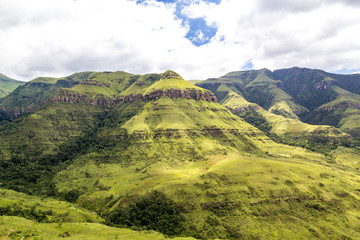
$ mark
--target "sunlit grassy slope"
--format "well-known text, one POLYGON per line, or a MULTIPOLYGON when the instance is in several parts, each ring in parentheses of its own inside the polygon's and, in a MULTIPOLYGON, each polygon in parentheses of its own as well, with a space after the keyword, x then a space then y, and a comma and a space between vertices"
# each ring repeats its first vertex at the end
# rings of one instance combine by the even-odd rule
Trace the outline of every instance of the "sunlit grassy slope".
POLYGON ((16 117, 28 112, 34 111, 38 109, 45 104, 48 99, 57 89, 62 88, 67 88, 72 87, 78 84, 83 80, 86 79, 91 72, 82 72, 73 74, 67 77, 61 78, 41 77, 33 80, 24 84, 13 91, 7 96, 1 99, 0 98, 0 103, 10 112, 16 117))
MULTIPOLYGON (((0 216, 0 236, 6 239, 10 229, 17 230, 9 235, 10 239, 21 239, 33 234, 30 239, 56 239, 69 234, 68 239, 164 239, 163 235, 147 231, 135 232, 129 229, 111 228, 100 223, 105 220, 107 224, 142 230, 150 227, 134 216, 134 204, 145 198, 141 204, 152 204, 145 196, 156 191, 163 193, 181 209, 181 226, 170 226, 175 234, 204 239, 360 239, 360 199, 358 165, 360 154, 358 149, 341 147, 326 156, 301 148, 276 143, 262 132, 229 111, 238 108, 253 108, 271 124, 273 133, 296 132, 299 136, 305 132, 327 131, 328 136, 334 138, 342 134, 324 126, 312 126, 293 119, 271 113, 246 100, 240 87, 237 92, 231 90, 237 86, 229 84, 219 87, 222 106, 218 103, 201 100, 179 98, 175 99, 164 96, 146 101, 138 99, 110 106, 92 105, 88 103, 47 102, 43 107, 0 128, 1 149, 0 164, 0 177, 15 189, 23 191, 40 188, 44 193, 72 200, 73 205, 47 198, 31 197, 8 190, 0 191, 0 200, 7 206, 28 209, 28 219, 12 216, 0 216), (47 218, 55 223, 36 220, 42 212, 47 212, 50 207, 55 212, 47 218), (63 223, 57 216, 64 217, 63 223), (11 173, 6 171, 13 166, 11 173)), ((206 91, 192 85, 173 72, 169 71, 163 74, 134 75, 123 72, 107 73, 90 73, 77 84, 64 89, 91 97, 121 98, 130 94, 146 94, 153 91, 171 89, 206 91)), ((256 76, 251 72, 243 78, 243 84, 249 84, 256 76)), ((165 206, 160 204, 155 212, 160 212, 165 206)), ((160 217, 159 224, 165 220, 160 217)), ((52 96, 59 93, 54 91, 52 96)))
MULTIPOLYGON (((84 223, 80 222, 74 223, 65 222, 55 223, 39 223, 35 221, 13 216, 0 216, 0 240, 19 239, 70 239, 77 240, 81 239, 106 240, 112 239, 129 240, 146 240, 151 239, 158 240, 169 239, 158 233, 153 231, 134 231, 129 229, 109 227, 98 223, 84 223)), ((188 239, 194 239, 192 238, 179 237, 175 238, 170 238, 175 240, 188 239)))
POLYGON ((301 122, 299 119, 287 118, 281 115, 277 115, 266 110, 261 107, 255 103, 251 103, 246 100, 241 96, 234 92, 230 91, 221 103, 225 107, 235 113, 238 111, 256 111, 262 115, 271 125, 271 132, 277 134, 282 135, 286 133, 297 134, 309 133, 320 132, 325 132, 332 136, 343 136, 346 134, 342 134, 337 130, 333 127, 324 125, 312 125, 301 122))
POLYGON ((301 112, 306 112, 307 109, 296 103, 295 99, 285 92, 282 88, 282 82, 271 78, 271 72, 265 68, 258 71, 236 72, 229 73, 222 77, 214 79, 210 79, 196 84, 214 92, 221 101, 226 96, 226 92, 232 91, 240 95, 250 102, 256 103, 266 109, 277 114, 286 116, 287 117, 297 119, 297 114, 301 112))
POLYGON ((208 89, 215 93, 218 99, 222 100, 231 91, 236 93, 248 101, 259 105, 265 109, 275 114, 284 116, 288 118, 299 119, 304 122, 315 125, 330 125, 338 128, 350 134, 355 138, 359 138, 360 132, 358 124, 359 114, 360 74, 345 75, 333 74, 318 70, 294 67, 294 68, 276 70, 272 71, 265 69, 235 72, 231 72, 219 78, 211 78, 196 84, 199 86, 208 89))
MULTIPOLYGON (((170 158, 171 161, 151 162, 139 159, 130 163, 115 163, 103 164, 96 161, 96 155, 89 155, 75 161, 74 165, 56 176, 57 185, 62 192, 75 188, 83 190, 86 194, 79 199, 78 203, 91 209, 103 212, 109 207, 111 211, 130 200, 135 195, 141 195, 152 190, 160 190, 186 208, 186 234, 202 238, 224 238, 299 239, 306 238, 335 239, 348 237, 355 239, 359 237, 358 227, 360 226, 359 198, 357 183, 360 179, 356 171, 350 168, 344 168, 336 164, 329 164, 321 158, 311 154, 302 159, 302 153, 293 148, 291 157, 246 157, 239 155, 214 155, 199 161, 179 161, 170 158), (106 199, 112 199, 106 205, 106 199)), ((359 159, 359 153, 352 153, 353 157, 359 159)))
POLYGON ((25 84, 25 82, 18 81, 10 78, 0 73, 0 98, 2 98, 8 95, 8 94, 19 86, 23 84, 25 84))
POLYGON ((7 212, 7 214, 12 215, 23 217, 30 219, 43 221, 46 222, 95 222, 102 223, 104 220, 97 216, 87 210, 80 208, 76 205, 69 203, 65 201, 59 201, 51 198, 32 196, 10 190, 0 189, 0 209, 2 213, 7 212))
POLYGON ((31 115, 25 116, 10 123, 5 124, 0 130, 0 137, 3 141, 0 141, 0 157, 7 158, 12 154, 24 156, 28 153, 27 158, 41 154, 45 154, 53 152, 53 150, 61 144, 73 138, 83 134, 83 132, 93 128, 95 123, 95 117, 102 109, 96 106, 80 104, 75 105, 69 104, 52 103, 47 105, 40 110, 35 112, 31 115))

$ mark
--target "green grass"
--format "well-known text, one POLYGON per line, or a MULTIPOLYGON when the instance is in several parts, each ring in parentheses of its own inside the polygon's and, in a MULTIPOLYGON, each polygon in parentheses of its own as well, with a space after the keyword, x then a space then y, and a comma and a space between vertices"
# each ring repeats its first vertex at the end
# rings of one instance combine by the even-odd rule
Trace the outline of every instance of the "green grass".
POLYGON ((226 97, 222 100, 221 105, 229 109, 243 108, 247 108, 250 106, 252 106, 256 108, 260 108, 260 106, 254 103, 251 103, 249 102, 243 97, 229 89, 221 89, 221 91, 228 91, 228 93, 226 97))
POLYGON ((13 191, 12 190, 0 189, 0 199, 1 211, 9 211, 5 214, 24 217, 32 220, 36 220, 46 222, 96 222, 100 223, 104 222, 104 220, 90 212, 75 205, 64 201, 60 201, 50 198, 34 196, 29 196, 29 195, 13 191), (46 218, 44 218, 40 215, 46 215, 46 218))
POLYGON ((358 149, 349 148, 343 147, 339 147, 339 148, 333 151, 332 154, 332 155, 337 163, 342 165, 350 167, 353 169, 359 170, 360 168, 360 150, 358 149))
MULTIPOLYGON (((354 111, 359 105, 360 101, 359 75, 344 75, 332 74, 319 70, 301 68, 293 67, 295 68, 277 70, 272 72, 266 69, 235 72, 229 73, 219 78, 212 78, 196 84, 210 90, 215 93, 217 97, 221 102, 229 92, 234 92, 241 96, 248 102, 255 103, 276 114, 295 119, 299 118, 304 122, 315 125, 330 125, 339 128, 357 138, 360 136, 359 115, 359 111, 354 111), (334 110, 320 110, 329 108, 334 110)), ((225 103, 230 106, 232 103, 225 103)))
POLYGON ((41 83, 56 84, 56 83, 59 79, 60 78, 46 77, 40 77, 36 78, 30 81, 31 82, 41 83))
MULTIPOLYGON (((139 213, 133 203, 148 203, 147 196, 157 190, 180 207, 184 223, 183 227, 172 226, 174 232, 181 231, 180 235, 206 239, 360 239, 360 200, 358 167, 359 155, 357 149, 338 148, 326 156, 301 148, 276 143, 262 132, 217 103, 190 99, 174 99, 164 96, 156 100, 145 102, 141 100, 120 104, 113 107, 94 106, 86 103, 52 103, 1 128, 0 161, 2 184, 9 180, 13 187, 18 186, 21 191, 36 191, 33 186, 53 188, 52 194, 57 197, 70 199, 75 205, 47 198, 33 197, 6 190, 0 201, 7 206, 22 209, 27 219, 11 216, 0 216, 0 235, 5 239, 11 229, 15 229, 13 239, 27 238, 32 232, 34 239, 60 238, 67 232, 74 239, 118 239, 164 239, 163 235, 147 231, 135 232, 128 229, 111 228, 100 224, 82 222, 97 221, 97 217, 90 212, 95 212, 110 224, 118 225, 109 217, 121 211, 128 213, 118 217, 131 217, 131 213, 139 213), (41 219, 41 213, 54 209, 54 216, 49 215, 48 220, 56 223, 48 223, 41 219), (31 181, 24 185, 27 176, 31 181)), ((124 72, 106 73, 89 73, 73 76, 68 80, 76 84, 70 90, 90 97, 105 96, 110 97, 170 88, 199 90, 172 71, 142 76, 128 74, 124 72), (111 85, 103 86, 76 85, 81 79, 111 85)), ((297 133, 296 137, 312 133, 334 139, 344 134, 329 126, 312 126, 293 119, 273 114, 259 107, 258 112, 267 120, 278 134, 297 133)), ((219 92, 230 92, 221 102, 229 108, 259 106, 249 102, 241 95, 236 93, 236 85, 219 85, 219 92)), ((143 225, 140 215, 132 220, 137 230, 145 230, 147 225, 143 225)), ((257 77, 251 71, 240 83, 247 84, 257 77)), ((258 79, 256 84, 268 83, 267 79, 258 79)), ((126 225, 127 221, 123 219, 119 223, 126 225)), ((164 219, 161 215, 157 221, 164 219)))
POLYGON ((163 97, 156 101, 152 101, 146 104, 143 111, 139 114, 124 124, 123 126, 130 134, 136 130, 147 130, 170 129, 196 129, 213 128, 228 129, 239 128, 245 131, 256 131, 256 129, 252 129, 252 127, 239 119, 233 119, 234 116, 227 110, 216 103, 203 101, 198 102, 194 100, 180 99, 173 100, 167 97, 163 97))
POLYGON ((94 116, 101 111, 100 107, 77 104, 78 105, 56 103, 52 103, 45 106, 40 110, 28 116, 23 117, 5 125, 0 130, 0 138, 8 140, 0 143, 2 155, 6 158, 13 152, 24 156, 27 151, 37 153, 40 151, 44 154, 50 153, 59 145, 81 134, 94 125, 94 116))
POLYGON ((0 73, 0 98, 2 98, 8 95, 11 91, 15 90, 18 86, 25 84, 25 82, 15 80, 8 77, 0 73))
POLYGON ((273 157, 264 158, 260 157, 235 155, 211 155, 206 160, 196 161, 179 161, 173 158, 167 161, 151 162, 138 159, 129 165, 124 165, 120 163, 100 164, 90 159, 96 157, 90 155, 77 160, 73 166, 58 174, 56 182, 59 189, 64 190, 75 188, 86 189, 87 193, 78 200, 79 204, 104 210, 108 208, 115 210, 118 205, 131 200, 132 196, 141 195, 152 190, 157 190, 163 192, 169 197, 187 209, 186 218, 186 234, 196 237, 205 238, 228 238, 232 236, 265 239, 297 239, 306 238, 335 239, 347 236, 355 239, 360 236, 358 230, 360 213, 355 207, 360 197, 355 184, 360 178, 353 169, 343 169, 341 163, 329 164, 322 158, 309 152, 305 159, 301 148, 276 147, 273 157), (291 150, 285 158, 282 154, 287 149, 291 150), (85 171, 91 178, 86 177, 85 171))
POLYGON ((329 124, 337 127, 341 130, 345 132, 349 133, 354 137, 359 138, 360 134, 360 111, 358 106, 360 106, 360 95, 347 91, 335 85, 330 88, 338 94, 338 95, 334 100, 318 107, 314 112, 309 114, 306 118, 309 122, 319 122, 323 124, 329 124))
MULTIPOLYGON (((136 231, 128 229, 109 227, 102 224, 94 223, 70 223, 66 222, 62 223, 40 223, 18 217, 4 216, 0 216, 0 240, 17 239, 64 239, 64 237, 67 239, 95 239, 93 240, 102 239, 106 240, 113 239, 119 239, 126 240, 131 239, 142 240, 152 239, 157 240, 168 239, 155 231, 136 231)), ((193 239, 191 238, 180 238, 171 238, 176 240, 187 239, 193 239)))
MULTIPOLYGON (((306 133, 326 132, 332 137, 341 136, 345 136, 346 134, 337 132, 334 127, 323 125, 313 125, 302 122, 296 117, 295 118, 278 115, 264 109, 255 103, 251 103, 246 100, 241 96, 231 91, 227 96, 221 103, 225 107, 234 113, 236 113, 237 109, 244 109, 240 111, 256 111, 262 115, 269 123, 271 126, 271 132, 278 135, 282 135, 288 133, 299 135, 306 133)), ((277 107, 282 107, 286 108, 284 112, 291 112, 291 110, 288 106, 286 102, 279 102, 277 107), (280 105, 283 103, 285 105, 280 105)))
POLYGON ((202 92, 206 92, 207 90, 198 87, 185 80, 178 74, 169 70, 159 75, 148 75, 140 76, 127 88, 121 92, 120 96, 127 96, 127 95, 140 93, 144 95, 148 94, 156 90, 180 89, 181 90, 195 89, 197 91, 202 92))
POLYGON ((260 105, 266 109, 279 115, 283 115, 287 117, 293 118, 297 118, 297 113, 307 111, 307 109, 295 103, 294 99, 284 91, 275 84, 278 82, 270 78, 265 74, 260 74, 255 80, 248 84, 247 84, 245 89, 249 92, 247 95, 248 99, 253 102, 259 102, 260 105))

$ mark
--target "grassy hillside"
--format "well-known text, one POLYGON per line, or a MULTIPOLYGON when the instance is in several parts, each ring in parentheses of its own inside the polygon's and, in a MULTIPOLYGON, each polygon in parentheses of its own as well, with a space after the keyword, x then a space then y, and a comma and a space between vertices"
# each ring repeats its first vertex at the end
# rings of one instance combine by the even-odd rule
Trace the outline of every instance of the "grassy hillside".
POLYGON ((100 223, 104 222, 104 220, 88 211, 68 202, 64 201, 59 201, 54 199, 34 196, 30 196, 25 194, 13 191, 12 190, 0 189, 0 201, 1 205, 0 210, 2 214, 0 215, 5 215, 16 216, 39 222, 96 222, 100 223))
MULTIPOLYGON (((350 136, 333 127, 324 125, 312 125, 301 122, 298 118, 286 117, 282 115, 278 115, 266 110, 257 104, 249 102, 242 96, 233 91, 232 88, 222 83, 215 92, 218 97, 223 99, 220 103, 234 114, 242 118, 249 123, 258 128, 275 141, 281 143, 298 146, 305 147, 309 149, 328 154, 331 150, 335 149, 338 145, 345 144, 352 141, 350 136)), ((278 102, 277 105, 281 105, 282 102, 278 102)))
POLYGON ((330 86, 338 95, 334 100, 325 104, 320 106, 311 113, 308 114, 303 117, 306 121, 313 123, 320 123, 332 125, 338 127, 342 130, 350 133, 355 137, 360 138, 360 95, 345 90, 337 86, 330 86))
POLYGON ((79 83, 91 73, 89 72, 85 72, 81 73, 76 73, 70 76, 63 78, 55 78, 43 77, 37 78, 21 86, 4 98, 0 99, 0 103, 6 108, 6 110, 14 116, 17 117, 25 113, 33 111, 39 109, 44 103, 57 89, 62 88, 66 88, 71 87, 79 83))
MULTIPOLYGON (((71 223, 67 222, 59 223, 39 223, 35 221, 25 219, 18 217, 4 216, 0 216, 0 240, 21 239, 51 239, 58 240, 66 238, 76 240, 80 239, 101 240, 115 239, 124 240, 128 240, 132 239, 137 240, 148 240, 146 239, 162 240, 169 239, 162 235, 153 231, 135 231, 130 229, 109 227, 102 224, 94 223, 71 223)), ((179 240, 192 239, 194 238, 176 237, 170 239, 179 240)))
MULTIPOLYGON (((359 180, 355 170, 343 169, 335 164, 329 164, 320 158, 311 154, 304 158, 301 150, 293 148, 291 155, 266 158, 236 155, 211 155, 207 159, 192 161, 177 161, 173 157, 171 161, 149 162, 137 158, 128 163, 98 163, 96 155, 89 155, 79 159, 65 171, 59 173, 56 179, 57 185, 62 192, 77 188, 87 192, 76 201, 81 205, 100 212, 109 221, 118 222, 119 226, 142 226, 127 216, 135 210, 132 204, 140 204, 155 190, 163 193, 180 207, 184 218, 178 228, 171 228, 167 230, 180 231, 187 235, 205 239, 212 238, 231 238, 288 239, 307 238, 334 239, 348 237, 356 239, 359 235, 358 229, 359 223, 357 205, 359 196, 354 183, 359 180), (121 220, 120 215, 126 218, 121 220)), ((355 158, 359 159, 358 152, 355 158)))
POLYGON ((267 110, 276 114, 285 116, 285 117, 297 119, 297 114, 302 113, 307 111, 307 109, 295 103, 295 100, 282 89, 282 82, 273 79, 268 76, 272 73, 268 70, 264 69, 257 71, 249 71, 249 73, 243 72, 234 72, 217 79, 212 79, 199 83, 198 85, 211 90, 215 93, 220 100, 227 96, 227 92, 233 92, 240 95, 250 102, 256 103, 267 110))
MULTIPOLYGON (((183 236, 206 239, 360 239, 359 177, 358 173, 359 149, 327 144, 349 136, 332 127, 326 126, 312 126, 293 118, 289 118, 269 112, 256 103, 251 103, 246 100, 247 89, 258 84, 269 90, 275 83, 264 76, 265 70, 259 74, 255 71, 241 73, 241 81, 232 82, 232 73, 226 78, 227 84, 203 82, 212 87, 216 86, 215 92, 220 100, 220 105, 210 91, 193 85, 170 70, 162 74, 135 75, 122 72, 87 73, 78 77, 70 85, 43 92, 50 95, 41 104, 38 109, 0 126, 0 179, 1 187, 36 195, 32 197, 9 190, 0 190, 0 202, 6 206, 0 215, 0 236, 4 239, 33 239, 66 237, 76 239, 163 239, 167 236, 176 237, 183 236), (318 153, 302 148, 276 143, 270 137, 272 133, 288 141, 296 139, 310 146, 317 146, 316 150, 323 149, 327 154, 318 153), (295 134, 287 139, 288 132, 295 134), (254 115, 241 116, 246 112, 254 115), (310 133, 312 138, 304 138, 310 133), (49 208, 54 209, 51 216, 49 208)), ((272 99, 286 99, 287 105, 291 102, 285 93, 277 90, 272 99)), ((55 85, 59 83, 59 79, 40 79, 38 83, 55 85)), ((45 98, 39 91, 39 100, 45 98)), ((65 84, 70 78, 63 78, 65 84)))
POLYGON ((341 75, 328 73, 320 70, 307 69, 294 67, 294 68, 271 71, 265 69, 236 72, 229 73, 219 78, 212 78, 197 84, 199 86, 211 90, 221 100, 227 96, 228 92, 233 92, 239 95, 248 101, 259 105, 266 110, 277 115, 281 115, 288 118, 299 119, 304 122, 316 125, 330 125, 339 128, 357 138, 359 135, 359 129, 358 122, 360 105, 358 99, 358 95, 360 91, 360 74, 346 75, 341 75))
POLYGON ((0 98, 2 98, 8 95, 8 94, 19 86, 25 84, 25 82, 15 80, 8 77, 0 73, 0 98))

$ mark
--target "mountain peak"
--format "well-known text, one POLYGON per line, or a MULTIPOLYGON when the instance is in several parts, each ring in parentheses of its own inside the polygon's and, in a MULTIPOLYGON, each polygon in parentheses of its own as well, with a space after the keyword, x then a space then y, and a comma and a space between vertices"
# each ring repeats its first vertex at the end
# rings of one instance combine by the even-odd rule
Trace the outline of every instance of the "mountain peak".
POLYGON ((183 81, 183 78, 177 73, 171 70, 169 70, 165 71, 165 72, 161 74, 161 79, 172 79, 176 78, 177 79, 182 79, 183 81))

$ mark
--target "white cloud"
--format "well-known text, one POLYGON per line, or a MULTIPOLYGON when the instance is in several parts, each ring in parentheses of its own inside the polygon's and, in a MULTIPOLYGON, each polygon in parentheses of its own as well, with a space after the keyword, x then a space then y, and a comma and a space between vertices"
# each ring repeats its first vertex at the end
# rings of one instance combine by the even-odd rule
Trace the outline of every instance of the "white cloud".
MULTIPOLYGON (((35 0, 31 1, 13 0, 0 0, 0 72, 14 78, 26 80, 39 76, 64 76, 77 71, 91 71, 120 70, 142 74, 152 72, 161 72, 171 68, 187 79, 202 79, 219 76, 231 71, 241 70, 241 67, 251 58, 255 68, 268 68, 272 69, 296 66, 319 68, 330 71, 342 69, 359 69, 360 49, 360 30, 359 1, 321 0, 290 1, 280 0, 269 1, 263 0, 246 1, 230 0, 222 0, 221 4, 207 3, 203 0, 193 1, 181 11, 188 16, 205 18, 209 26, 216 26, 218 30, 214 38, 208 43, 199 47, 194 46, 185 36, 189 27, 181 24, 181 20, 175 17, 175 4, 165 4, 150 0, 143 4, 137 4, 134 0, 35 0)), ((199 30, 198 38, 206 37, 199 30)))
MULTIPOLYGON (((360 15, 358 14, 360 5, 356 1, 324 0, 288 1, 282 0, 269 1, 263 0, 249 1, 223 0, 219 6, 208 4, 204 2, 186 7, 182 12, 192 17, 204 17, 209 24, 218 25, 217 39, 224 35, 225 45, 238 42, 239 59, 252 59, 256 69, 266 67, 271 69, 298 66, 320 68, 330 71, 338 70, 343 68, 354 69, 359 68, 359 61, 360 55, 358 49, 360 49, 360 15)), ((230 58, 235 58, 234 53, 230 58)))

